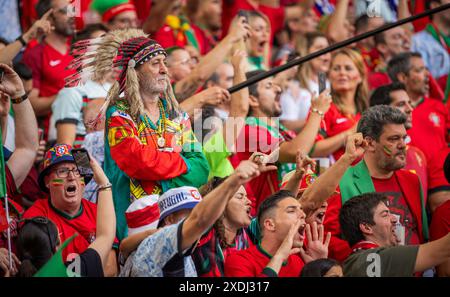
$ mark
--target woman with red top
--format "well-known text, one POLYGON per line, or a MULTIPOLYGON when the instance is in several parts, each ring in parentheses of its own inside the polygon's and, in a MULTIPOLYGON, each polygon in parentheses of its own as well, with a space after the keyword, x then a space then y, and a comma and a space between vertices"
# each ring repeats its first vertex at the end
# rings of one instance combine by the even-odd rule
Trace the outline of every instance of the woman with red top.
POLYGON ((350 49, 345 48, 338 51, 332 58, 329 77, 332 93, 332 100, 331 107, 323 117, 321 128, 317 137, 315 146, 310 154, 314 157, 328 157, 330 154, 334 161, 338 160, 344 152, 345 142, 348 136, 356 132, 356 128, 362 112, 368 107, 368 93, 366 69, 361 55, 355 51, 350 49))

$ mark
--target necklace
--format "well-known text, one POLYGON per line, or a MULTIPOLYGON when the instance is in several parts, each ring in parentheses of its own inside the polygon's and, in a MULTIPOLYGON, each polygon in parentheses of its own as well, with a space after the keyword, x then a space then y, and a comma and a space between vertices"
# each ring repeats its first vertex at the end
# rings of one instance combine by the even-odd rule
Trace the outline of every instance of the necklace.
POLYGON ((161 101, 159 101, 158 104, 160 112, 160 115, 159 124, 157 128, 153 126, 149 119, 147 115, 144 116, 144 121, 147 126, 155 131, 158 136, 156 143, 159 148, 164 148, 166 143, 165 136, 164 138, 165 130, 165 126, 166 118, 163 105, 161 101))

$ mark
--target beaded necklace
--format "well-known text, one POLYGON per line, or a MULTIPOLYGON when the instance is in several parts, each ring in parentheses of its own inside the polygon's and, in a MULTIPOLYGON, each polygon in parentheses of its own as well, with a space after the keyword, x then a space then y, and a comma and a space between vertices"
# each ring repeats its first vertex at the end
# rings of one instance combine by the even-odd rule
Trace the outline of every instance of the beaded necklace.
POLYGON ((164 148, 166 143, 165 137, 165 128, 166 118, 163 105, 161 101, 158 101, 158 104, 160 112, 159 124, 157 128, 155 126, 149 119, 150 118, 146 115, 143 116, 144 123, 147 127, 152 129, 155 130, 155 131, 158 136, 156 143, 159 148, 164 148))

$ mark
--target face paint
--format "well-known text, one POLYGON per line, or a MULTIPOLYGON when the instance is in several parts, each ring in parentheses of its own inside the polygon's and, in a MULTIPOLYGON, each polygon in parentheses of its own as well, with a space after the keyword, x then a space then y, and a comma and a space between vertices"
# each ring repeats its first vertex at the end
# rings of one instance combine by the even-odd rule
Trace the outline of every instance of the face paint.
POLYGON ((64 184, 64 180, 62 179, 53 179, 51 182, 52 185, 55 186, 63 186, 64 184))
POLYGON ((389 157, 393 156, 392 155, 392 153, 391 149, 384 145, 383 147, 383 151, 385 154, 386 155, 389 157))

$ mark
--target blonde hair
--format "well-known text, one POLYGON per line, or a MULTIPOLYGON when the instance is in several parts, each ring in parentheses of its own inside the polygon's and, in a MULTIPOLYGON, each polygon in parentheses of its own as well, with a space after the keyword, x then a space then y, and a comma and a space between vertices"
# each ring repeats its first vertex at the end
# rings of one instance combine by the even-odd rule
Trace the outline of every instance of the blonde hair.
MULTIPOLYGON (((347 48, 343 48, 338 51, 333 55, 331 65, 332 65, 335 58, 340 55, 344 55, 351 59, 351 60, 357 69, 361 77, 361 81, 358 85, 356 90, 354 99, 356 107, 356 112, 360 113, 364 112, 369 106, 368 101, 369 93, 368 89, 367 74, 366 66, 362 57, 359 53, 354 50, 347 48)), ((333 102, 338 108, 338 109, 344 113, 347 113, 346 108, 340 99, 340 97, 332 88, 332 98, 333 102)))
MULTIPOLYGON (((323 33, 316 31, 317 32, 306 33, 304 37, 299 38, 296 45, 296 50, 301 57, 303 57, 309 54, 309 50, 314 43, 316 39, 321 38, 327 38, 323 33)), ((307 89, 311 94, 313 90, 309 89, 309 85, 308 83, 313 74, 312 65, 310 60, 308 62, 301 64, 298 69, 297 78, 302 88, 307 89)))

